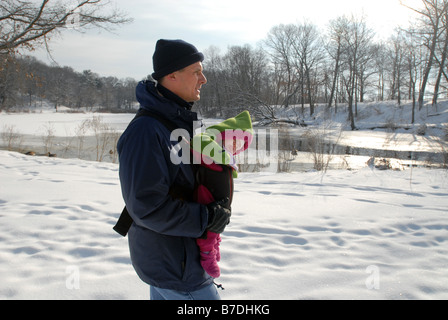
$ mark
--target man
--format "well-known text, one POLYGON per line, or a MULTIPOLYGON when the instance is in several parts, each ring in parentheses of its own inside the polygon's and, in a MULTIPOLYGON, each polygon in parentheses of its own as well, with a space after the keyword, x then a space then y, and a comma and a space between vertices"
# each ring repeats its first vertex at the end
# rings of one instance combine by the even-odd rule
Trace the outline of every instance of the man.
POLYGON ((194 167, 189 163, 175 164, 171 162, 171 153, 176 153, 178 141, 170 141, 170 127, 184 129, 193 137, 193 123, 197 118, 197 114, 191 111, 194 102, 199 101, 201 88, 207 81, 203 73, 202 63, 204 56, 193 45, 181 40, 162 40, 157 42, 153 58, 154 72, 152 76, 156 81, 143 81, 138 84, 136 91, 137 99, 141 105, 140 114, 147 112, 145 116, 137 116, 129 125, 118 142, 118 147, 120 166, 119 173, 123 197, 128 211, 133 223, 128 234, 130 252, 132 263, 139 277, 150 286, 150 297, 154 300, 213 300, 220 299, 212 278, 201 267, 199 250, 195 240, 209 231, 222 233, 230 220, 230 210, 223 207, 217 202, 207 206, 201 205, 192 201, 195 182, 194 167))

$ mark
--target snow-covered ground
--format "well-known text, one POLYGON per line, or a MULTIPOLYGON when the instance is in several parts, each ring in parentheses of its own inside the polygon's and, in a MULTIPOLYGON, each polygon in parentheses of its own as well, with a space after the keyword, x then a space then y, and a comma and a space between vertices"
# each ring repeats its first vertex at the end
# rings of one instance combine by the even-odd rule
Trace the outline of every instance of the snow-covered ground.
MULTIPOLYGON (((227 289, 220 294, 225 299, 448 299, 448 171, 411 167, 403 171, 380 170, 365 167, 357 170, 329 170, 324 174, 317 172, 276 173, 272 174, 243 173, 236 179, 232 221, 223 235, 221 268, 222 275, 217 281, 227 289)), ((149 288, 138 279, 130 263, 127 241, 111 229, 123 207, 118 177, 118 164, 71 159, 27 156, 16 152, 0 151, 0 284, 0 299, 149 299, 149 288)), ((60 114, 47 111, 33 114, 0 114, 0 130, 6 124, 14 124, 19 133, 33 135, 49 122, 58 138, 72 137, 75 126, 93 115, 89 114, 60 114)), ((440 134, 442 125, 447 122, 447 107, 442 106, 439 117, 421 117, 427 124, 429 119, 437 119, 437 123, 431 123, 426 138, 431 139, 434 132, 440 134)), ((119 131, 125 128, 133 115, 102 115, 105 122, 119 131)), ((399 146, 416 140, 415 133, 399 132, 405 135, 399 146)), ((364 125, 372 119, 366 115, 364 125)), ((368 136, 365 131, 357 131, 361 135, 368 136)), ((382 133, 374 131, 376 138, 382 133)))
MULTIPOLYGON (((223 236, 222 249, 222 276, 217 281, 227 289, 220 294, 225 299, 448 299, 448 175, 446 171, 415 168, 402 171, 382 171, 366 168, 358 171, 329 171, 324 175, 316 172, 272 174, 242 173, 236 181, 232 220, 223 236)), ((118 165, 79 160, 29 156, 0 150, 0 299, 148 299, 148 287, 138 279, 130 263, 127 242, 113 231, 112 227, 123 205, 118 180, 118 165)))

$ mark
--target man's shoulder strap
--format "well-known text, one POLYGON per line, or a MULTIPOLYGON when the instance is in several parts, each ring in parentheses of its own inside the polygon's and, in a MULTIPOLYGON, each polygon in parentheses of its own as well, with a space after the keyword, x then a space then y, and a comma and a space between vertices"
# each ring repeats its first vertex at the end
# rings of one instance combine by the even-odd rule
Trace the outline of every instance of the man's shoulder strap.
POLYGON ((170 132, 171 132, 177 129, 177 125, 176 127, 172 122, 161 116, 156 113, 146 109, 140 109, 133 120, 133 121, 140 117, 145 116, 151 117, 155 119, 165 126, 170 132))
MULTIPOLYGON (((116 232, 123 236, 126 236, 133 222, 133 221, 126 207, 125 207, 122 212, 116 224, 113 228, 116 232)), ((140 109, 132 121, 134 121, 138 118, 145 116, 152 117, 158 121, 162 124, 171 132, 177 129, 177 128, 172 122, 157 114, 146 109, 140 109)))

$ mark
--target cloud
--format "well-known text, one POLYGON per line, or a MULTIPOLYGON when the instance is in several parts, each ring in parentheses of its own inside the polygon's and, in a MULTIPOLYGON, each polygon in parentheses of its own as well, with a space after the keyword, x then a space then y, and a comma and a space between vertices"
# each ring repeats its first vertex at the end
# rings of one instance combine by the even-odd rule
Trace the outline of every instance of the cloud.
MULTIPOLYGON (((115 0, 115 5, 124 10, 134 19, 133 23, 117 27, 113 33, 91 31, 81 34, 74 31, 63 32, 62 39, 55 40, 50 44, 55 58, 59 64, 71 66, 78 71, 89 69, 101 75, 111 75, 119 77, 133 77, 139 80, 152 72, 152 56, 156 41, 161 38, 174 39, 183 39, 194 44, 202 52, 213 45, 221 48, 223 53, 231 45, 257 44, 260 40, 264 39, 271 28, 277 24, 297 23, 306 19, 324 29, 329 21, 342 15, 365 14, 369 25, 386 37, 397 24, 404 24, 410 15, 410 10, 400 5, 398 0, 343 0, 339 1, 329 0, 312 1, 294 0, 231 0, 221 1, 199 0, 115 0)), ((45 51, 41 50, 34 54, 47 62, 45 51)), ((419 0, 404 0, 405 3, 415 1, 419 0)))
MULTIPOLYGON (((52 57, 60 66, 69 66, 80 72, 84 70, 90 70, 103 76, 115 76, 119 78, 133 77, 139 80, 145 77, 152 72, 152 54, 153 48, 152 43, 142 40, 132 39, 128 39, 117 36, 100 34, 95 35, 91 34, 86 35, 80 34, 71 34, 58 41, 55 41, 50 44, 52 57)), ((49 62, 50 60, 44 48, 33 54, 40 59, 49 62)))

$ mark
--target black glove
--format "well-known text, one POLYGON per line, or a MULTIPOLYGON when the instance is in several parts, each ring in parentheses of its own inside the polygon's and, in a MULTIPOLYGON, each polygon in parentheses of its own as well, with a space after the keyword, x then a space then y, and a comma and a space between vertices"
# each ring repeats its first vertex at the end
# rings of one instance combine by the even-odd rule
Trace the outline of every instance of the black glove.
POLYGON ((219 234, 223 232, 225 228, 230 222, 231 210, 222 206, 227 203, 228 203, 229 199, 227 198, 207 205, 208 213, 208 224, 206 230, 212 232, 219 234))

